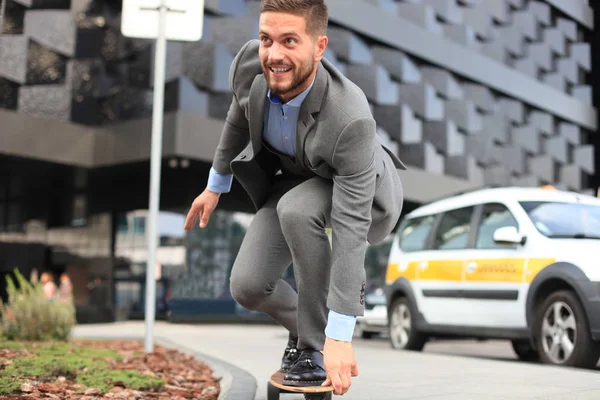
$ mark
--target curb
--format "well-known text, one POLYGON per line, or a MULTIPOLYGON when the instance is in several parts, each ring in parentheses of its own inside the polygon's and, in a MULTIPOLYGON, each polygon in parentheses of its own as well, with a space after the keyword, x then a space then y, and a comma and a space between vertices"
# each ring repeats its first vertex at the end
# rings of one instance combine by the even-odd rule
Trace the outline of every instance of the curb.
POLYGON ((170 347, 192 355, 201 361, 206 363, 213 371, 214 375, 221 378, 221 388, 218 400, 254 400, 256 394, 257 386, 256 380, 251 374, 244 370, 219 359, 204 354, 197 351, 181 345, 169 339, 158 336, 154 340, 165 347, 170 347))
MULTIPOLYGON (((220 383, 220 393, 217 400, 254 400, 256 394, 257 386, 256 380, 251 374, 244 370, 219 359, 207 355, 179 344, 169 339, 159 336, 155 336, 154 341, 157 344, 189 354, 208 365, 213 371, 213 376, 221 378, 220 383)), ((91 339, 104 340, 144 340, 144 337, 136 335, 73 335, 70 337, 83 337, 91 339)))

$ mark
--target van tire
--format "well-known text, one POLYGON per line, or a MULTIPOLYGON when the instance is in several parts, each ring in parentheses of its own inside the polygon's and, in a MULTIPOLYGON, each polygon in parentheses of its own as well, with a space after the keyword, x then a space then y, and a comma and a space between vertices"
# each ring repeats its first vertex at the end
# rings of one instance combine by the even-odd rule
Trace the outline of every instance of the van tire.
POLYGON ((398 350, 402 350, 421 351, 427 341, 427 337, 421 333, 416 329, 415 310, 410 301, 405 297, 398 297, 393 301, 388 313, 388 328, 391 347, 398 350), (399 330, 403 330, 404 334, 400 335, 399 330))
POLYGON ((543 363, 581 368, 595 368, 600 356, 600 343, 593 341, 585 312, 579 300, 573 291, 567 290, 559 290, 548 295, 535 310, 534 336, 537 350, 543 363), (557 335, 562 335, 574 344, 572 352, 567 356, 561 344, 557 358, 551 355, 552 343, 552 338, 550 333, 558 329, 557 335), (561 322, 557 324, 555 320, 555 307, 558 311, 561 322), (573 318, 575 323, 569 324, 562 323, 567 318, 573 318), (544 320, 548 321, 548 325, 552 330, 544 331, 544 320))

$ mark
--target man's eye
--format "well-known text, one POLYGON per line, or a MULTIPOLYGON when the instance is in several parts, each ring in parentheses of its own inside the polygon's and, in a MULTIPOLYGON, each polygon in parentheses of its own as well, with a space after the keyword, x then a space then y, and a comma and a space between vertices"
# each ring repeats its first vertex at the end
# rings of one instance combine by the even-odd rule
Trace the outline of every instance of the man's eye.
POLYGON ((287 39, 288 44, 294 44, 296 43, 296 39, 290 38, 287 39))
POLYGON ((264 37, 260 40, 264 43, 268 43, 270 40, 269 38, 265 37, 264 37))

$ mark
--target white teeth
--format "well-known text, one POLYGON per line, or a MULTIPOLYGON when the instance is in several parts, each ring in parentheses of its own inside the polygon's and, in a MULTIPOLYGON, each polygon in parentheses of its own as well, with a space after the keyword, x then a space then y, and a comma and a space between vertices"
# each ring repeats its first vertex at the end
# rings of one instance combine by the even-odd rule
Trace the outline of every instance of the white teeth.
POLYGON ((273 72, 278 73, 283 73, 288 71, 292 68, 271 68, 273 72))

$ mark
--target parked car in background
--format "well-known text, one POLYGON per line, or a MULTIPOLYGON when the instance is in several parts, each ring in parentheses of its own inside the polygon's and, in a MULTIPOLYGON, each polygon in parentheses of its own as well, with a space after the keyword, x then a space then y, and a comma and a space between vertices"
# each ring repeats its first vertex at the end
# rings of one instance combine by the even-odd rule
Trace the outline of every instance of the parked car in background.
POLYGON ((421 350, 429 338, 443 336, 478 338, 501 338, 510 340, 516 354, 523 359, 538 359, 547 364, 594 368, 600 356, 600 262, 598 258, 600 247, 600 199, 570 192, 537 188, 489 188, 454 196, 425 205, 406 215, 399 226, 391 248, 384 286, 387 306, 390 341, 394 349, 421 350))
POLYGON ((380 287, 365 295, 365 308, 364 315, 357 317, 357 332, 363 339, 369 339, 382 333, 387 333, 388 327, 388 320, 386 299, 383 289, 380 287))

